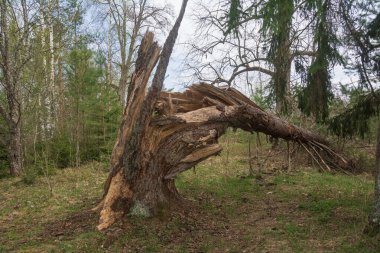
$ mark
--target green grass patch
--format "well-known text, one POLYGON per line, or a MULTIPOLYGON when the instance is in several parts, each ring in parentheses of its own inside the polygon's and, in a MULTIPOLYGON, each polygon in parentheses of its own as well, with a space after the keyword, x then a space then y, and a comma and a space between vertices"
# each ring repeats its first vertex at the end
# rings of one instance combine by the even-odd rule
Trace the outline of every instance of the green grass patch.
MULTIPOLYGON (((176 180, 176 184, 181 194, 190 201, 189 210, 185 209, 182 214, 160 213, 158 218, 147 218, 125 217, 123 231, 112 230, 106 233, 95 231, 97 217, 87 217, 86 211, 96 205, 102 194, 104 182, 108 174, 104 164, 94 163, 82 167, 57 170, 47 177, 43 174, 35 177, 30 184, 19 178, 0 177, 0 252, 210 252, 380 252, 380 237, 368 237, 362 233, 372 201, 373 185, 372 178, 365 176, 351 176, 339 174, 319 173, 315 169, 295 167, 292 172, 273 172, 270 158, 261 174, 254 176, 248 176, 248 137, 255 148, 256 136, 239 131, 230 133, 221 140, 224 150, 221 156, 211 158, 196 167, 180 175, 176 180), (55 234, 59 229, 65 233, 55 234)), ((262 135, 261 141, 263 148, 269 147, 262 135)), ((266 150, 260 153, 262 159, 268 154, 266 150)))

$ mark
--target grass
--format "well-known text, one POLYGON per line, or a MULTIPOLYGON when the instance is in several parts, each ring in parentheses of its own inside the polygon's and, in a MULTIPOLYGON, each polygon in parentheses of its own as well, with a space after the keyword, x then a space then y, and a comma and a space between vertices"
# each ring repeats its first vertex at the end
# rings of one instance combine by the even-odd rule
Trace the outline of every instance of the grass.
MULTIPOLYGON (((183 212, 167 213, 160 213, 159 217, 145 219, 134 217, 127 217, 119 224, 107 232, 98 232, 95 228, 98 217, 96 213, 89 211, 99 200, 107 173, 106 165, 95 163, 81 167, 59 170, 48 180, 52 187, 52 194, 46 177, 38 177, 34 183, 29 185, 19 178, 0 178, 0 252, 380 252, 380 237, 368 237, 362 233, 371 204, 373 187, 372 178, 367 175, 350 176, 338 174, 320 173, 300 162, 292 172, 285 172, 279 169, 286 154, 278 154, 267 161, 262 171, 258 172, 256 176, 248 176, 247 147, 247 135, 240 132, 230 133, 221 142, 229 147, 224 150, 221 156, 209 159, 195 169, 182 174, 175 182, 183 196, 191 202, 183 212)), ((263 160, 268 153, 264 138, 262 141, 264 151, 260 151, 259 157, 263 160)))

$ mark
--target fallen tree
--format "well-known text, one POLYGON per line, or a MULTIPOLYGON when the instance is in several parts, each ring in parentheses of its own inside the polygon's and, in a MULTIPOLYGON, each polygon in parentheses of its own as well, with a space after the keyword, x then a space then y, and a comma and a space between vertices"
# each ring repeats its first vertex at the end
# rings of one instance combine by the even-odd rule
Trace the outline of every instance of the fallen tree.
POLYGON ((219 154, 223 148, 218 144, 218 138, 223 135, 228 127, 239 128, 249 132, 258 131, 279 138, 300 143, 320 166, 329 170, 333 169, 350 170, 350 164, 332 148, 324 138, 317 134, 293 125, 263 110, 248 98, 235 89, 227 87, 216 87, 203 83, 193 85, 183 93, 162 92, 163 83, 166 69, 184 9, 182 7, 180 16, 169 35, 161 53, 159 47, 150 32, 146 33, 139 49, 136 67, 128 91, 127 101, 117 139, 110 162, 110 173, 105 185, 105 189, 103 199, 99 206, 101 208, 99 230, 106 229, 125 214, 137 212, 144 215, 153 215, 158 207, 166 206, 170 203, 178 203, 181 199, 174 183, 176 175, 189 169, 195 165, 211 156, 219 154), (147 92, 148 82, 152 71, 159 60, 151 86, 147 92))

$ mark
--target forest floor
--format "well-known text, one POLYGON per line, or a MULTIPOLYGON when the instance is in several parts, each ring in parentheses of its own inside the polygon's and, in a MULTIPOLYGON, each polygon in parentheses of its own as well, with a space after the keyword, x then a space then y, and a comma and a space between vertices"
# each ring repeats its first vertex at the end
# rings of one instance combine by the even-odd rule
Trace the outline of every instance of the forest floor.
MULTIPOLYGON (((209 159, 192 170, 181 175, 175 182, 186 201, 183 211, 169 212, 163 211, 153 218, 126 217, 121 223, 116 225, 106 232, 99 232, 95 229, 99 215, 91 210, 98 202, 102 194, 102 187, 107 175, 107 165, 100 163, 93 163, 77 168, 71 168, 55 171, 54 175, 38 177, 32 185, 25 184, 25 179, 15 178, 0 178, 0 252, 380 252, 380 236, 372 237, 363 234, 373 195, 373 181, 371 175, 365 173, 358 175, 348 175, 319 172, 311 166, 308 158, 296 158, 302 151, 295 151, 294 162, 291 171, 286 171, 286 148, 271 152, 269 144, 263 144, 257 154, 255 144, 250 145, 255 161, 261 161, 261 171, 256 170, 253 176, 248 176, 249 167, 247 135, 238 132, 229 134, 223 141, 225 148, 221 156, 209 159)), ((257 162, 252 162, 253 167, 257 169, 257 162)))

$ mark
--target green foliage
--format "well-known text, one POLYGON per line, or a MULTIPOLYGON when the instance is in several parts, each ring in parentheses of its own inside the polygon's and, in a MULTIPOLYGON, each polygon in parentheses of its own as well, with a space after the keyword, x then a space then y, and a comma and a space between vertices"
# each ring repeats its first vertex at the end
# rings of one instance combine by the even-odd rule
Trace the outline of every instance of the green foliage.
POLYGON ((329 70, 326 68, 319 68, 318 66, 318 59, 310 66, 310 71, 308 75, 308 81, 307 86, 302 89, 300 93, 298 93, 298 105, 302 112, 309 116, 313 114, 317 122, 322 122, 326 120, 329 114, 329 105, 330 101, 334 98, 333 94, 331 90, 331 86, 329 70), (318 68, 313 72, 313 68, 318 68))
POLYGON ((329 103, 333 98, 333 94, 331 90, 331 83, 330 68, 334 66, 337 63, 343 63, 343 59, 338 51, 338 46, 341 44, 336 35, 335 27, 332 21, 333 11, 330 1, 309 1, 307 8, 316 8, 316 15, 318 19, 318 24, 314 40, 317 47, 316 57, 308 69, 306 77, 307 84, 298 95, 299 107, 307 116, 313 114, 317 122, 323 122, 328 118, 329 112, 329 103))
POLYGON ((0 178, 4 175, 8 173, 8 169, 9 167, 7 151, 5 146, 4 145, 0 145, 0 178))
POLYGON ((0 141, 0 179, 2 176, 7 174, 9 169, 8 156, 7 148, 5 144, 6 144, 6 141, 8 138, 7 132, 1 126, 5 126, 5 125, 2 118, 0 117, 0 137, 2 141, 0 141))
POLYGON ((36 181, 38 176, 36 171, 31 168, 26 168, 28 169, 25 169, 23 174, 22 177, 22 182, 26 185, 33 185, 36 181))
MULTIPOLYGON (((377 41, 378 43, 380 40, 380 13, 378 13, 374 20, 368 25, 368 29, 367 36, 372 39, 377 41)), ((370 45, 371 50, 375 51, 372 55, 371 59, 372 63, 372 72, 376 75, 378 80, 380 80, 380 54, 379 49, 375 50, 374 45, 370 45)))
POLYGON ((87 48, 84 38, 67 56, 67 65, 68 85, 67 96, 71 101, 69 104, 72 115, 71 121, 67 128, 71 134, 71 140, 68 139, 67 133, 60 137, 63 143, 61 151, 73 159, 76 148, 76 142, 79 141, 80 149, 80 157, 81 161, 100 160, 103 154, 110 154, 112 146, 110 144, 114 141, 121 111, 116 93, 109 85, 105 84, 104 71, 104 58, 100 53, 95 53, 87 48))
POLYGON ((263 22, 262 26, 261 31, 264 35, 269 36, 274 35, 280 37, 284 37, 285 33, 289 31, 289 25, 291 25, 291 22, 294 11, 294 0, 269 0, 265 2, 261 12, 263 18, 263 22))
POLYGON ((240 19, 241 11, 241 7, 240 0, 230 0, 230 8, 228 13, 227 22, 227 30, 223 33, 226 35, 230 33, 231 33, 232 30, 236 30, 238 28, 240 19))
POLYGON ((269 37, 270 44, 270 48, 268 53, 268 57, 273 64, 275 72, 271 82, 276 100, 276 105, 280 110, 279 112, 286 115, 288 112, 288 92, 291 92, 287 88, 290 83, 289 76, 289 72, 291 67, 290 50, 290 36, 292 25, 292 20, 294 12, 294 0, 269 0, 264 5, 261 11, 262 19, 263 23, 261 28, 261 32, 265 37, 269 37))
POLYGON ((269 92, 270 94, 269 88, 271 87, 265 87, 262 85, 258 86, 260 87, 256 87, 253 95, 251 98, 256 104, 265 110, 273 108, 273 106, 275 102, 273 99, 273 96, 268 95, 269 92))
POLYGON ((346 110, 342 113, 334 117, 328 121, 329 129, 336 135, 344 137, 348 137, 358 135, 364 138, 365 134, 369 132, 369 126, 371 118, 379 115, 380 97, 380 89, 373 94, 371 93, 364 95, 358 96, 356 104, 355 102, 346 110))
POLYGON ((64 103, 64 121, 58 123, 48 132, 43 129, 43 122, 35 121, 35 117, 45 118, 48 110, 44 104, 29 112, 33 117, 26 118, 30 124, 25 124, 24 131, 33 132, 32 143, 27 143, 27 148, 24 155, 26 171, 24 176, 26 182, 33 182, 37 176, 53 173, 51 167, 62 168, 76 166, 77 145, 78 143, 80 163, 86 163, 92 161, 108 161, 117 133, 121 112, 121 108, 116 91, 105 82, 105 58, 101 52, 96 52, 88 48, 89 38, 85 36, 79 36, 76 46, 67 51, 63 58, 64 64, 63 74, 65 78, 64 103), (36 129, 34 125, 42 123, 42 127, 36 129))
POLYGON ((65 168, 71 166, 75 165, 74 164, 75 156, 74 158, 75 151, 74 146, 70 139, 70 136, 66 131, 56 132, 55 134, 50 141, 49 146, 49 160, 54 162, 55 166, 58 168, 65 168))
POLYGON ((342 14, 345 25, 343 27, 346 34, 346 43, 353 46, 355 57, 353 57, 349 63, 351 68, 356 70, 359 75, 360 79, 359 85, 361 85, 369 90, 373 93, 374 89, 373 83, 376 83, 380 78, 380 53, 379 49, 380 37, 380 30, 379 26, 380 22, 380 15, 378 12, 378 4, 374 1, 354 1, 352 0, 342 5, 342 14), (363 16, 363 12, 368 13, 363 16))

